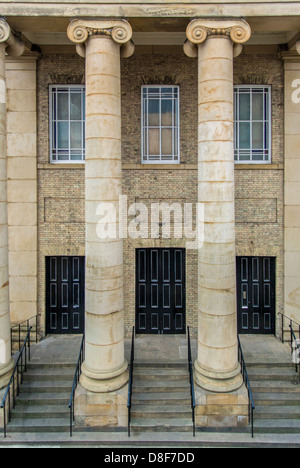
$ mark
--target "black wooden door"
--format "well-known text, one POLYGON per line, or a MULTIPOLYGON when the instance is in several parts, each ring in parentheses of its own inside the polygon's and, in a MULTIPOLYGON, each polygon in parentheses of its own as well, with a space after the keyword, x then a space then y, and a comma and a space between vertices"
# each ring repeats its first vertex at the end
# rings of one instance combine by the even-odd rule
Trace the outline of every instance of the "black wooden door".
POLYGON ((136 329, 137 333, 146 334, 185 334, 185 249, 138 249, 136 252, 136 329))
POLYGON ((276 302, 275 284, 276 259, 271 257, 237 257, 237 290, 238 334, 275 334, 275 300, 276 302))
POLYGON ((56 256, 54 257, 46 257, 46 332, 49 334, 82 334, 84 331, 84 315, 85 311, 84 302, 85 276, 85 257, 56 256))

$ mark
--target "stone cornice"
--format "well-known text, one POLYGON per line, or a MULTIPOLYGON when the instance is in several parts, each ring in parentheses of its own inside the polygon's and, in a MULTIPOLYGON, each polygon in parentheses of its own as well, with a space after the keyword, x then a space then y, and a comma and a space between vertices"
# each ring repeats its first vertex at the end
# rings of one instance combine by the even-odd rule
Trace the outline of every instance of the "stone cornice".
POLYGON ((11 29, 9 25, 4 18, 0 18, 0 45, 1 43, 6 45, 6 51, 8 55, 15 56, 20 56, 23 54, 25 47, 24 43, 12 33, 11 29))

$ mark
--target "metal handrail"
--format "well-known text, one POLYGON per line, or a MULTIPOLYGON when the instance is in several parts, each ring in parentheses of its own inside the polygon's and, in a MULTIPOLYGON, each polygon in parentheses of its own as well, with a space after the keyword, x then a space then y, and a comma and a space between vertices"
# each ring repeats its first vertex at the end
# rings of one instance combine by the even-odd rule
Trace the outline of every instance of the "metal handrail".
POLYGON ((190 378, 190 383, 191 403, 192 414, 193 428, 193 436, 195 437, 196 428, 195 421, 195 409, 196 405, 195 400, 195 394, 194 385, 193 370, 192 355, 191 348, 190 331, 190 327, 187 327, 188 339, 188 362, 190 378))
POLYGON ((242 374, 243 376, 243 380, 248 392, 249 402, 249 420, 251 427, 251 431, 252 439, 254 436, 254 416, 255 406, 253 396, 249 379, 242 349, 239 337, 238 335, 238 353, 239 361, 241 365, 242 374))
POLYGON ((30 334, 33 327, 29 327, 28 332, 21 350, 15 364, 13 372, 7 387, 0 407, 4 410, 3 420, 4 438, 6 438, 7 431, 6 430, 7 422, 11 421, 11 398, 12 396, 12 400, 13 408, 15 408, 15 404, 16 398, 19 394, 20 385, 22 384, 23 380, 23 373, 27 371, 27 347, 28 349, 28 361, 30 361, 30 334), (8 421, 6 419, 6 402, 8 396, 8 421), (13 385, 13 391, 11 396, 11 387, 13 385), (23 354, 25 361, 23 365, 23 354), (26 346, 28 342, 28 347, 26 346))
POLYGON ((292 361, 295 365, 295 370, 297 374, 299 370, 299 381, 300 379, 300 359, 299 361, 300 355, 300 324, 298 323, 294 320, 280 312, 279 311, 278 315, 281 315, 282 325, 282 342, 283 344, 285 342, 284 337, 284 333, 288 330, 284 330, 284 321, 286 318, 289 322, 290 336, 289 341, 291 349, 292 359, 292 361), (299 339, 297 339, 296 334, 295 328, 298 328, 299 339))
POLYGON ((130 437, 131 433, 130 429, 131 419, 132 396, 133 384, 133 369, 134 365, 135 349, 135 344, 134 340, 135 336, 135 327, 133 327, 132 332, 131 357, 130 355, 129 377, 128 398, 127 406, 128 412, 128 437, 130 437))
POLYGON ((83 335, 81 343, 79 355, 78 359, 72 388, 71 393, 69 404, 70 416, 70 437, 72 437, 73 429, 73 423, 75 420, 75 392, 79 382, 79 380, 81 373, 81 367, 84 360, 84 353, 85 335, 83 335))
POLYGON ((283 344, 284 342, 284 331, 285 333, 284 326, 284 319, 287 319, 289 323, 289 329, 292 325, 293 331, 294 329, 293 324, 295 324, 298 329, 299 333, 299 339, 300 337, 300 324, 298 323, 294 320, 280 312, 279 311, 278 315, 281 315, 282 329, 282 335, 281 340, 283 344))
POLYGON ((27 324, 27 329, 26 327, 27 332, 29 329, 30 323, 34 318, 36 322, 35 324, 36 330, 35 334, 36 336, 36 344, 38 341, 38 334, 37 332, 38 328, 37 324, 38 325, 37 321, 38 319, 38 315, 35 315, 15 325, 11 326, 11 354, 13 354, 13 331, 16 329, 18 329, 19 340, 19 353, 21 349, 21 329, 22 325, 27 324))

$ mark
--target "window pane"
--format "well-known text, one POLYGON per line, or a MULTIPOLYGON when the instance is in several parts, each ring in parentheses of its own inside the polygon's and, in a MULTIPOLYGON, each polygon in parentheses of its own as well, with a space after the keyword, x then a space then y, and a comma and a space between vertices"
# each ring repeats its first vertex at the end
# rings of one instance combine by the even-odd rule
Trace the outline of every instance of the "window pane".
POLYGON ((149 113, 148 120, 149 126, 159 126, 160 122, 159 121, 159 109, 160 101, 157 99, 150 99, 148 105, 148 109, 149 113))
POLYGON ((70 119, 73 120, 81 120, 82 118, 82 107, 81 94, 77 93, 72 93, 71 91, 70 98, 70 119))
POLYGON ((69 123, 67 122, 58 122, 57 126, 58 144, 58 148, 61 149, 65 149, 69 148, 69 123))
POLYGON ((162 154, 165 155, 172 155, 173 151, 172 150, 172 129, 162 129, 162 154))
POLYGON ((68 105, 69 101, 68 100, 68 93, 58 93, 57 96, 57 116, 58 120, 68 120, 69 116, 68 105))
POLYGON ((81 148, 82 140, 82 126, 81 122, 77 123, 78 122, 71 122, 70 125, 70 148, 74 148, 79 149, 81 148))
POLYGON ((255 93, 253 94, 252 103, 252 116, 253 120, 264 120, 264 97, 262 93, 259 94, 255 93))
POLYGON ((250 147, 250 123, 245 123, 241 122, 239 126, 239 143, 240 149, 249 149, 250 147))
POLYGON ((172 126, 172 100, 162 100, 162 106, 161 110, 162 114, 161 121, 162 126, 172 126))
POLYGON ((263 123, 260 123, 254 122, 252 128, 252 141, 253 149, 263 149, 263 143, 264 127, 263 123))
POLYGON ((159 155, 160 153, 160 133, 159 129, 149 129, 148 133, 149 145, 149 155, 159 155))
POLYGON ((250 94, 246 93, 248 94, 240 94, 239 97, 239 119, 242 120, 250 120, 250 94))

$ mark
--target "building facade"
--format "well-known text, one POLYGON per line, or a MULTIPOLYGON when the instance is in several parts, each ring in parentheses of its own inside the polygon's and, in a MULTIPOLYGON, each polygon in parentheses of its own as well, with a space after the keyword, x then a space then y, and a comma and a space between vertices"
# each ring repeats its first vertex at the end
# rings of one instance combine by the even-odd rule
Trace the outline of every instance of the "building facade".
POLYGON ((0 45, 1 164, 1 265, 2 277, 0 327, 0 383, 7 384, 12 366, 10 351, 10 326, 38 314, 39 336, 86 332, 86 354, 78 397, 80 409, 78 416, 83 422, 91 407, 115 406, 117 425, 126 425, 126 392, 129 367, 124 355, 124 339, 130 336, 133 325, 138 334, 186 334, 187 325, 199 346, 194 368, 197 387, 198 425, 205 425, 205 409, 211 394, 225 417, 236 415, 234 425, 246 418, 248 402, 237 359, 237 333, 280 335, 282 323, 280 313, 300 322, 299 270, 300 256, 299 231, 299 183, 300 57, 298 53, 300 2, 201 2, 98 2, 11 2, 1 0, 0 45))

